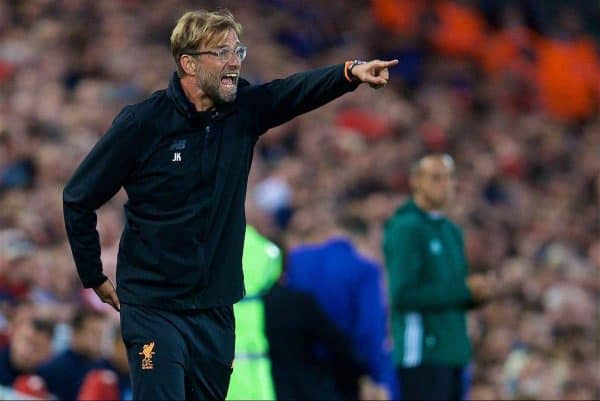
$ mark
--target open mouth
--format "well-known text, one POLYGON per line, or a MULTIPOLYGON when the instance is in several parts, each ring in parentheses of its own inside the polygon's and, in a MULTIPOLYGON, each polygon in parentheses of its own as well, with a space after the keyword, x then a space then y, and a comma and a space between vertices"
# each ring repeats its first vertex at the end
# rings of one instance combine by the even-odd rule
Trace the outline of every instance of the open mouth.
POLYGON ((237 84, 239 75, 237 74, 239 73, 227 73, 222 76, 221 81, 221 85, 222 85, 229 88, 234 88, 237 84))

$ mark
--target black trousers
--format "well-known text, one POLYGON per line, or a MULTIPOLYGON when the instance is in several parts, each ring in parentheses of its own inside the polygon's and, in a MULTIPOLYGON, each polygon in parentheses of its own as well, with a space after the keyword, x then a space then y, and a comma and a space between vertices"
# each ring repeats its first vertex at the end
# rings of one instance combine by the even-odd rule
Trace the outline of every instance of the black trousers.
POLYGON ((228 389, 234 356, 235 326, 232 306, 228 306, 202 310, 168 311, 135 305, 121 304, 121 332, 127 349, 134 400, 191 400, 224 399, 228 389))
POLYGON ((403 367, 397 368, 397 373, 401 392, 403 400, 462 400, 465 386, 463 378, 464 367, 450 367, 442 366, 422 365, 417 367, 405 368, 403 367))

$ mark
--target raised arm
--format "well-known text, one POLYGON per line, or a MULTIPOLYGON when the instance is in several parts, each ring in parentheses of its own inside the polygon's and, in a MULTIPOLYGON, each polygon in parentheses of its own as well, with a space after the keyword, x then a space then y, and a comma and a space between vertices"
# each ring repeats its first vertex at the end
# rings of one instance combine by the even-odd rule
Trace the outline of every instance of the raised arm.
POLYGON ((397 64, 397 60, 386 61, 375 60, 367 62, 349 62, 299 73, 261 85, 251 88, 252 106, 258 119, 258 131, 262 133, 271 128, 286 122, 299 115, 315 109, 357 88, 359 84, 365 82, 376 88, 383 87, 389 81, 389 74, 388 67, 397 64))

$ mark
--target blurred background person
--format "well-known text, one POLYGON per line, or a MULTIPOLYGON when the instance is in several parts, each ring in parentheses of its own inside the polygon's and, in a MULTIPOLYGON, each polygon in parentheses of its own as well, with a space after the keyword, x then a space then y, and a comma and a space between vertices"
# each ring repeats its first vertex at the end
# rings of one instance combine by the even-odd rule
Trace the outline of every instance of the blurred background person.
POLYGON ((83 307, 76 310, 70 322, 71 332, 70 344, 69 348, 55 356, 37 369, 37 373, 46 381, 49 391, 61 400, 73 400, 77 399, 80 387, 87 373, 94 368, 102 366, 106 363, 103 357, 106 319, 102 313, 92 309, 83 307))
MULTIPOLYGON (((389 315, 381 267, 358 250, 352 241, 353 229, 340 218, 335 227, 306 233, 302 238, 293 238, 297 245, 292 248, 288 255, 288 268, 286 272, 285 281, 289 287, 309 294, 314 297, 336 326, 351 340, 352 346, 362 363, 366 366, 369 377, 377 391, 367 398, 397 399, 398 395, 392 360, 389 315)), ((341 381, 340 391, 347 399, 356 397, 355 383, 345 383, 341 381)), ((328 351, 325 347, 321 352, 322 364, 332 363, 328 359, 328 351)))
POLYGON ((394 341, 394 358, 403 397, 413 400, 453 400, 464 399, 466 394, 466 369, 472 358, 472 349, 467 330, 466 309, 474 304, 489 300, 494 293, 494 287, 487 277, 480 275, 469 276, 462 231, 443 214, 444 208, 453 199, 455 167, 450 155, 431 154, 418 160, 411 171, 412 199, 402 204, 386 224, 383 245, 389 280, 394 341))
POLYGON ((126 349, 120 331, 120 324, 114 322, 110 328, 109 335, 109 340, 110 346, 105 361, 99 364, 99 367, 91 370, 86 374, 80 387, 77 400, 81 401, 90 400, 132 400, 132 391, 129 368, 126 349))
POLYGON ((37 316, 33 305, 29 304, 20 304, 17 308, 13 317, 10 323, 9 336, 9 343, 0 352, 0 385, 11 387, 19 376, 34 374, 38 368, 52 356, 52 342, 54 331, 54 326, 52 322, 41 318, 37 316))
POLYGON ((272 371, 272 365, 270 355, 270 345, 266 330, 266 309, 263 297, 278 280, 282 269, 282 255, 278 247, 261 235, 252 226, 246 226, 242 262, 246 294, 242 300, 234 305, 236 336, 234 367, 230 382, 227 399, 270 400, 276 399, 276 388, 272 371))
POLYGON ((336 386, 336 380, 353 381, 356 387, 369 385, 365 369, 358 360, 349 340, 329 319, 325 313, 311 296, 281 285, 280 280, 284 267, 285 251, 261 235, 252 226, 247 226, 244 245, 243 264, 247 293, 244 299, 235 305, 236 327, 236 354, 228 399, 279 399, 283 400, 298 399, 346 399, 336 386), (331 366, 325 365, 316 357, 317 347, 324 344, 332 350, 336 364, 331 366), (344 374, 339 374, 335 369, 341 369, 344 374))

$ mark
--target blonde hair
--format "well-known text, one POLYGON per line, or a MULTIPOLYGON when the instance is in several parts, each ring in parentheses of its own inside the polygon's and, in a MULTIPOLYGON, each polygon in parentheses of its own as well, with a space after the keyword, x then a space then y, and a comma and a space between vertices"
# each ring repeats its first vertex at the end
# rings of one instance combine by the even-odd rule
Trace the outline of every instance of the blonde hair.
POLYGON ((209 46, 218 42, 226 37, 229 30, 233 29, 240 38, 242 32, 242 28, 241 24, 237 22, 232 14, 229 10, 223 9, 210 12, 205 10, 189 11, 180 17, 171 34, 170 40, 171 44, 171 51, 177 66, 177 71, 180 76, 183 76, 183 71, 180 64, 180 59, 181 55, 188 51, 196 50, 203 45, 209 46))

